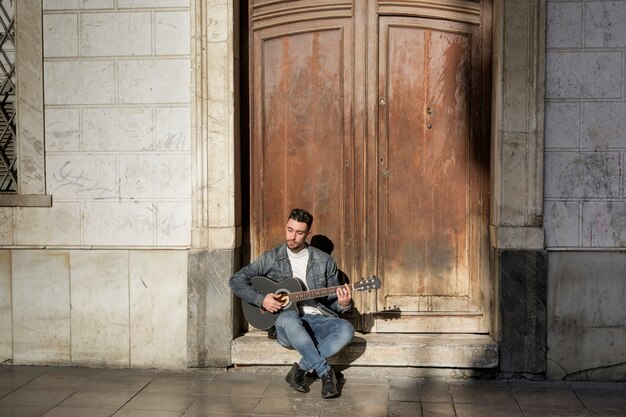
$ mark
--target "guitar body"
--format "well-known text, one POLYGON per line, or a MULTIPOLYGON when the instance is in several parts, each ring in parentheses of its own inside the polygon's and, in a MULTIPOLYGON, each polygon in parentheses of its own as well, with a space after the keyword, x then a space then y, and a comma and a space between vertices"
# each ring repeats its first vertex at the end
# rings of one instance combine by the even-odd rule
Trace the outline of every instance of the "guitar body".
MULTIPOLYGON (((286 304, 280 312, 273 314, 259 307, 253 305, 242 300, 242 306, 244 314, 249 324, 258 329, 262 330, 266 330, 272 327, 275 323, 280 313, 287 310, 291 310, 298 311, 297 307, 297 303, 293 302, 286 304)), ((288 294, 303 291, 303 285, 297 278, 289 278, 280 282, 276 282, 266 277, 260 276, 256 276, 251 278, 250 282, 253 287, 263 293, 288 294)))
MULTIPOLYGON (((302 282, 295 278, 288 278, 278 283, 266 277, 260 276, 255 276, 250 279, 251 285, 260 292, 265 293, 284 294, 283 303, 283 307, 280 312, 273 314, 261 308, 248 303, 242 300, 242 304, 243 312, 250 325, 261 330, 266 330, 274 325, 280 313, 287 310, 291 310, 298 311, 297 302, 307 300, 318 298, 334 294, 339 286, 306 290, 302 282)), ((381 282, 378 277, 374 276, 350 285, 353 291, 367 291, 380 288, 381 282)))

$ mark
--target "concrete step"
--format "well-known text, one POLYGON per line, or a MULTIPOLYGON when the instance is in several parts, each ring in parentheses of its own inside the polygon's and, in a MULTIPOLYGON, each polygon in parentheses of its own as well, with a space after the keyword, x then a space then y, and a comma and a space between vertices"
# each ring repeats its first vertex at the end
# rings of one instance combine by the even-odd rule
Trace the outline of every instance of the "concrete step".
MULTIPOLYGON (((490 335, 462 334, 366 334, 356 333, 352 343, 329 361, 332 365, 347 366, 394 367, 492 369, 498 366, 498 345, 490 335)), ((240 366, 264 366, 289 365, 299 360, 298 352, 281 347, 275 339, 270 339, 265 331, 253 331, 233 340, 231 356, 233 364, 240 366)))

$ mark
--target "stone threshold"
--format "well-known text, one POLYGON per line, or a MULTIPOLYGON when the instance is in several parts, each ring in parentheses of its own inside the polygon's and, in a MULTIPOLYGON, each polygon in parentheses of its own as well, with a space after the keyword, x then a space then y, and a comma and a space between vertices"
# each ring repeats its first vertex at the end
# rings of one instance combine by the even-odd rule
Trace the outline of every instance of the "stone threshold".
MULTIPOLYGON (((439 368, 493 369, 498 366, 498 345, 490 335, 462 334, 369 334, 356 333, 352 343, 329 361, 332 365, 347 366, 439 368)), ((235 366, 265 366, 290 365, 300 359, 297 352, 281 347, 275 339, 270 339, 265 331, 252 331, 232 341, 231 360, 235 366)))

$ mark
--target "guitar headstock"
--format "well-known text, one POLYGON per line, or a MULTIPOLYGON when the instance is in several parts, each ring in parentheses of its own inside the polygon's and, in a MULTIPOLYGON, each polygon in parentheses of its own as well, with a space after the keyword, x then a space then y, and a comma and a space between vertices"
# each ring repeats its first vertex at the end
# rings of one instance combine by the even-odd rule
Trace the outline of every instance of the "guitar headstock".
POLYGON ((371 276, 373 277, 363 279, 360 281, 354 284, 353 287, 355 291, 365 291, 373 289, 377 289, 381 287, 381 282, 379 278, 375 276, 371 276))

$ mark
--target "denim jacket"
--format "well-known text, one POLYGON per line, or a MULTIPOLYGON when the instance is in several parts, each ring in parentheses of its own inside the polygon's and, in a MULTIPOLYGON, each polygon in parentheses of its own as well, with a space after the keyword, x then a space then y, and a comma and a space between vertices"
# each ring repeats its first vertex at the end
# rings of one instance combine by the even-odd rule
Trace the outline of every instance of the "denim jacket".
MULTIPOLYGON (((278 282, 293 277, 292 269, 287 252, 286 244, 282 244, 274 249, 264 252, 259 258, 236 273, 229 279, 229 285, 235 294, 248 303, 261 307, 266 295, 253 288, 250 283, 251 278, 257 276, 264 276, 278 282)), ((307 245, 309 256, 306 273, 306 280, 309 290, 336 286, 340 285, 338 278, 338 270, 335 262, 331 256, 321 250, 307 245)), ((351 307, 344 309, 339 305, 336 294, 317 298, 318 306, 325 315, 332 316, 347 311, 351 307)))

